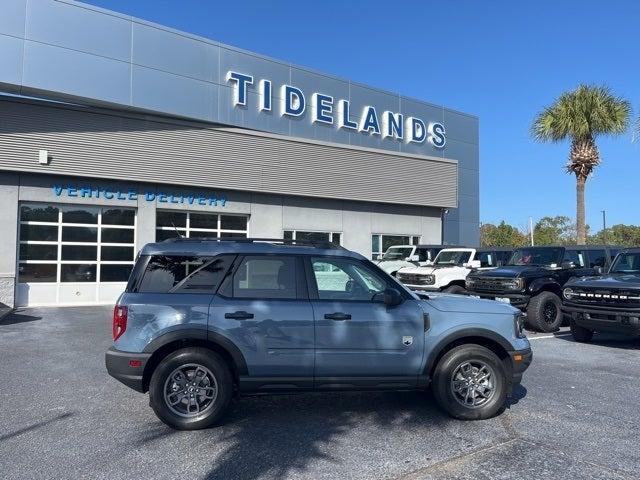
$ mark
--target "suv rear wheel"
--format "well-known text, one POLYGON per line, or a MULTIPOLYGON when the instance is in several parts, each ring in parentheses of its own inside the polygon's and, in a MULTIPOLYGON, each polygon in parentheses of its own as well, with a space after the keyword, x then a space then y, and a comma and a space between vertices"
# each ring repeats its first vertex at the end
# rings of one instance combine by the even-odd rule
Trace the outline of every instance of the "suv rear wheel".
POLYGON ((561 300, 557 295, 551 292, 545 291, 535 296, 531 299, 527 308, 527 323, 533 328, 540 331, 549 333, 557 331, 561 326, 563 318, 563 314, 561 308, 561 300))
POLYGON ((591 341, 594 333, 593 331, 577 325, 573 322, 570 323, 570 328, 573 339, 578 342, 587 343, 591 341))
POLYGON ((454 418, 465 420, 475 420, 491 418, 503 407, 506 398, 508 381, 504 364, 493 352, 485 347, 474 344, 466 344, 454 348, 446 353, 436 367, 432 389, 438 404, 454 418))
POLYGON ((194 430, 211 426, 223 416, 231 400, 233 385, 231 373, 223 359, 213 351, 203 348, 185 348, 172 353, 162 360, 152 375, 149 388, 150 403, 155 413, 165 424, 180 430, 194 430))

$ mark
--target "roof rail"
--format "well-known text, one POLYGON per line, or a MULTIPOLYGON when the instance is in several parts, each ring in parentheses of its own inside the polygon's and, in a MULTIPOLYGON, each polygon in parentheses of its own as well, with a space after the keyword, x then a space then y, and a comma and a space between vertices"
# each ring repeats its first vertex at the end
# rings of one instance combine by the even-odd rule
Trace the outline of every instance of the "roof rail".
POLYGON ((345 249, 341 246, 327 241, 307 240, 286 239, 268 238, 238 238, 230 237, 226 238, 212 237, 174 237, 163 240, 163 242, 175 243, 190 242, 222 242, 245 243, 265 243, 280 244, 290 246, 310 246, 318 248, 333 249, 345 249))

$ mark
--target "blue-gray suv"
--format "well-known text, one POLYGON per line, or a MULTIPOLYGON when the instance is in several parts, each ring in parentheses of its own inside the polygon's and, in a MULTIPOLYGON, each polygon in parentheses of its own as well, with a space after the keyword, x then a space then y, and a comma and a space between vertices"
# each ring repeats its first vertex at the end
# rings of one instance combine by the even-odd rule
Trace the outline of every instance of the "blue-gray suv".
POLYGON ((522 329, 522 315, 517 309, 497 302, 447 294, 416 295, 364 257, 335 245, 281 240, 240 239, 236 240, 177 239, 148 245, 141 250, 126 289, 113 310, 113 346, 106 352, 106 366, 110 375, 139 392, 149 392, 151 406, 162 421, 177 429, 200 429, 219 421, 235 395, 347 390, 425 390, 430 386, 439 405, 456 419, 483 419, 496 415, 532 360, 532 351, 522 329))

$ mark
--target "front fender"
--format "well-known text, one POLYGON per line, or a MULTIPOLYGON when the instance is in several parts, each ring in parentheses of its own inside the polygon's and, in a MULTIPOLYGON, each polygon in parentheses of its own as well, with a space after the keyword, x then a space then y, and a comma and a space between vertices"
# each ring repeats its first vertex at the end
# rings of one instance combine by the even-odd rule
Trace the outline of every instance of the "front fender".
POLYGON ((545 290, 554 290, 561 291, 562 287, 555 279, 550 277, 534 279, 529 286, 528 290, 533 296, 545 290))

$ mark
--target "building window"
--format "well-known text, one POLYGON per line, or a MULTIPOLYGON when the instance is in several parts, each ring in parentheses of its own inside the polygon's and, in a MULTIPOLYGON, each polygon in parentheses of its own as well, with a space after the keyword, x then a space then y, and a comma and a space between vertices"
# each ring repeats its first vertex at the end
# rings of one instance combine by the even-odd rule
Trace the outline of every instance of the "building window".
POLYGON ((135 252, 135 227, 136 217, 134 209, 84 206, 64 206, 36 204, 21 204, 20 210, 19 257, 19 283, 42 282, 126 282, 133 267, 135 252))
POLYGON ((420 236, 416 235, 398 235, 372 234, 372 259, 377 260, 381 258, 384 253, 390 246, 401 245, 418 245, 420 241, 420 236))
POLYGON ((286 240, 298 240, 314 242, 329 242, 338 245, 342 245, 342 233, 338 232, 309 231, 289 230, 284 230, 283 238, 286 240))
POLYGON ((189 238, 198 237, 231 238, 247 238, 248 234, 248 217, 243 215, 224 215, 205 213, 186 212, 169 210, 158 210, 156 218, 156 241, 161 241, 171 238, 182 236, 189 238))

